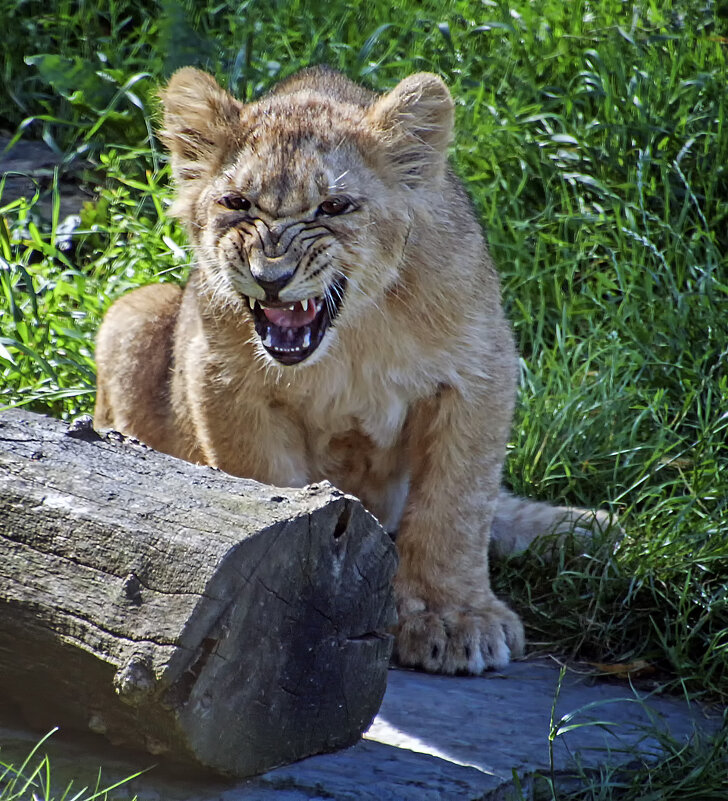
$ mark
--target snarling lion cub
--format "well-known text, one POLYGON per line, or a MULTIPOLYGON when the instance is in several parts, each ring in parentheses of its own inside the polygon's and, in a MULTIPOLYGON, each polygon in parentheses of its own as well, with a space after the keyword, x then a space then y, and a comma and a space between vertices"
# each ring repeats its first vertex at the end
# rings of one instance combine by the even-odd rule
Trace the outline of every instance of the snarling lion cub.
POLYGON ((468 197, 446 162, 453 131, 453 100, 441 78, 416 73, 380 97, 328 69, 316 68, 295 75, 257 102, 243 104, 228 94, 207 74, 186 67, 175 74, 163 94, 165 139, 179 193, 173 211, 185 224, 198 261, 185 289, 166 284, 137 289, 114 304, 99 331, 97 426, 116 428, 170 454, 274 485, 297 486, 324 479, 359 497, 395 537, 401 560, 395 586, 398 604, 396 656, 400 663, 432 671, 479 673, 523 652, 524 634, 519 617, 494 595, 489 584, 488 542, 501 552, 526 547, 536 536, 590 513, 518 500, 498 490, 516 391, 516 357, 511 331, 502 311, 498 279, 468 197))

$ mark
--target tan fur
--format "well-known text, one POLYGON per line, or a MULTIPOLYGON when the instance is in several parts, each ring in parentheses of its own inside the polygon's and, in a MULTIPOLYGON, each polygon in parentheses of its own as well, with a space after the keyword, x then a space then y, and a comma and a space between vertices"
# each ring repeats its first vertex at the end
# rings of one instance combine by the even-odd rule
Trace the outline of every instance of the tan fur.
POLYGON ((525 504, 498 491, 515 395, 516 357, 510 329, 502 311, 498 279, 467 196, 446 163, 453 127, 453 101, 443 81, 431 74, 413 75, 380 97, 329 70, 315 69, 298 74, 255 103, 240 104, 203 73, 188 67, 176 73, 162 95, 165 111, 163 138, 170 149, 178 193, 174 209, 186 225, 198 263, 184 291, 163 285, 136 290, 113 305, 98 336, 98 426, 112 426, 171 454, 275 485, 298 486, 324 478, 358 497, 396 537, 401 560, 396 582, 399 617, 396 654, 400 662, 434 671, 475 673, 504 664, 524 649, 523 628, 517 616, 490 591, 487 546, 492 523, 504 550, 524 546, 568 517, 573 520, 589 513, 525 504), (255 331, 248 298, 285 304, 333 294, 332 281, 343 274, 347 280, 340 312, 318 348, 301 363, 285 366, 269 355, 255 331), (333 197, 354 201, 347 213, 323 214, 321 204, 333 197), (253 204, 248 212, 225 208, 228 196, 253 204))

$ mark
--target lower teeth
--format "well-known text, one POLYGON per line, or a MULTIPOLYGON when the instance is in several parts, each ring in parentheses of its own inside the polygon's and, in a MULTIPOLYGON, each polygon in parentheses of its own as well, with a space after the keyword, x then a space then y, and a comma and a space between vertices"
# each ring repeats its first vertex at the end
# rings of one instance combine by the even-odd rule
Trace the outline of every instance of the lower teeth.
MULTIPOLYGON (((286 353, 300 352, 310 347, 311 343, 311 333, 310 329, 305 331, 301 345, 295 346, 291 345, 287 346, 282 344, 274 344, 272 336, 272 327, 266 327, 265 337, 261 340, 263 345, 267 348, 286 353)), ((292 333, 293 329, 283 329, 286 333, 284 334, 285 338, 292 338, 292 333)))

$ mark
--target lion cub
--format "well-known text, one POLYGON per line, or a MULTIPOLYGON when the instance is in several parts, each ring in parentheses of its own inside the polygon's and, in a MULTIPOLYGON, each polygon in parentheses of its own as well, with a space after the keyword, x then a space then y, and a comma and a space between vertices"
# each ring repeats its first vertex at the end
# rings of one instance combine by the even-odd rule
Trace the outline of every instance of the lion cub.
POLYGON ((111 307, 97 337, 98 391, 96 426, 116 428, 170 454, 274 485, 299 486, 323 479, 358 497, 396 537, 400 562, 395 588, 399 606, 395 654, 400 663, 435 671, 480 673, 522 653, 525 638, 519 617, 492 593, 489 582, 488 545, 491 530, 501 551, 526 547, 534 537, 590 513, 519 501, 498 491, 516 390, 516 356, 512 336, 501 306, 499 282, 469 200, 446 160, 453 132, 453 101, 444 81, 432 74, 413 74, 385 95, 374 94, 332 71, 318 67, 299 73, 256 102, 243 105, 206 74, 187 67, 176 73, 163 93, 164 131, 178 192, 173 212, 184 222, 198 262, 185 288, 164 284, 134 290, 111 307))

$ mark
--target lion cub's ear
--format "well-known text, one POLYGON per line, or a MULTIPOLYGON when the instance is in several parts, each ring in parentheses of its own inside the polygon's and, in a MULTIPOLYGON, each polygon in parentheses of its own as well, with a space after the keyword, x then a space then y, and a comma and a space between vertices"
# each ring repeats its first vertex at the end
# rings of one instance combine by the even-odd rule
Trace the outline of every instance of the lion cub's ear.
POLYGON ((442 172, 446 162, 447 148, 453 136, 454 120, 454 102, 446 85, 438 76, 428 73, 418 73, 404 79, 391 91, 375 102, 368 113, 371 123, 383 136, 389 169, 393 169, 403 183, 412 186, 418 185, 422 179, 432 178, 442 172))
POLYGON ((159 136, 171 152, 173 172, 177 180, 201 178, 214 170, 230 150, 238 146, 241 134, 240 123, 240 113, 243 105, 220 87, 211 75, 191 67, 185 67, 175 73, 167 86, 160 94, 164 110, 164 127, 159 136))

